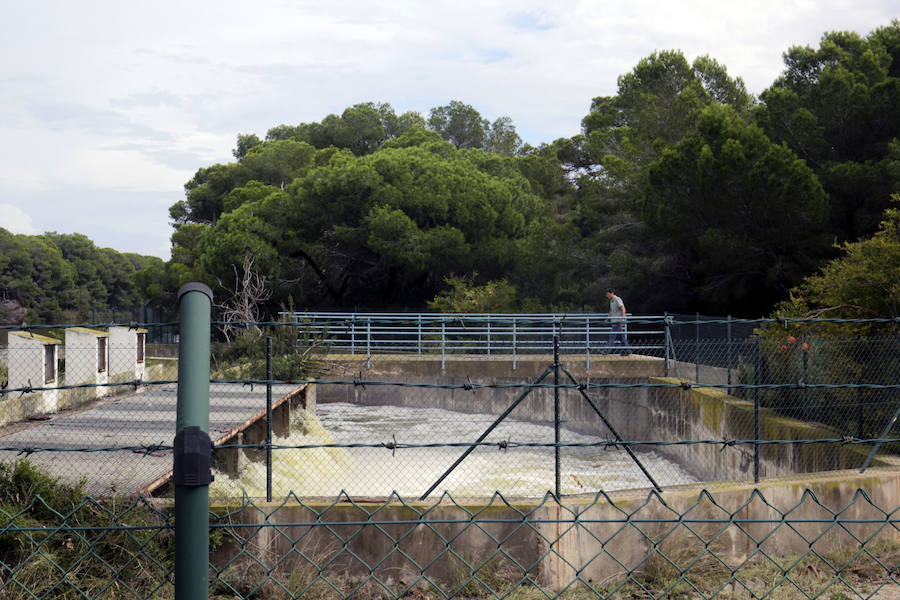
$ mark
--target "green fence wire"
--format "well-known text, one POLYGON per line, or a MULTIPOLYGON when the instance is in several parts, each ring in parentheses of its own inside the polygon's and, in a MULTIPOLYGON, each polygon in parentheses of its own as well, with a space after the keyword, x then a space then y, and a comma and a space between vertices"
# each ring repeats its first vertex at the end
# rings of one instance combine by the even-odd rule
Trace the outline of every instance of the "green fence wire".
MULTIPOLYGON (((900 590, 900 520, 896 508, 881 505, 888 496, 879 491, 877 500, 862 490, 838 504, 809 490, 790 495, 743 488, 726 492, 708 490, 617 498, 602 492, 590 497, 559 499, 551 495, 528 502, 508 500, 498 494, 480 501, 460 501, 447 496, 422 504, 394 496, 378 502, 339 497, 329 502, 309 502, 291 495, 274 504, 245 499, 210 506, 211 557, 208 567, 211 598, 257 599, 324 598, 894 598, 900 590)), ((85 498, 62 511, 38 496, 19 507, 0 509, 0 594, 4 598, 117 598, 164 599, 173 597, 171 505, 142 498, 125 505, 85 498)))
MULTIPOLYGON (((296 324, 234 324, 261 331, 215 351, 210 399, 210 435, 218 444, 219 467, 210 510, 210 596, 214 598, 447 598, 451 597, 544 598, 896 598, 900 547, 896 497, 868 489, 850 497, 819 490, 772 491, 765 487, 685 492, 676 485, 744 474, 766 483, 806 462, 816 470, 861 466, 878 446, 877 473, 895 473, 900 403, 900 343, 891 320, 875 320, 865 333, 849 338, 792 329, 793 322, 759 322, 750 335, 730 331, 726 338, 704 339, 692 323, 673 321, 670 328, 694 326, 694 337, 674 335, 635 360, 664 360, 668 378, 586 377, 563 363, 557 383, 522 374, 502 380, 376 377, 364 369, 348 377, 309 371, 328 345, 304 335, 296 324), (405 390, 421 397, 420 406, 382 407, 329 402, 304 413, 290 398, 309 383, 356 399, 405 390), (677 419, 666 405, 706 412, 709 397, 732 428, 724 436, 709 427, 663 436, 639 424, 677 419), (261 436, 245 424, 265 422, 267 396, 293 409, 274 413, 261 436), (462 412, 427 405, 450 395, 468 408, 462 412), (556 394, 563 411, 537 416, 535 405, 551 405, 556 394), (422 493, 444 473, 448 475, 431 496, 422 493), (275 355, 265 353, 265 335, 275 338, 275 355), (520 395, 523 406, 498 419, 520 395), (662 491, 624 493, 613 489, 654 488, 662 491), (258 500, 274 489, 277 503, 258 500), (459 469, 446 470, 461 455, 459 469)), ((102 323, 85 326, 34 327, 0 346, 0 467, 9 470, 0 490, 0 598, 172 598, 172 500, 147 498, 152 489, 165 496, 174 435, 175 359, 139 351, 138 334, 177 324, 102 323), (56 489, 29 471, 34 466, 49 473, 56 489)), ((730 319, 702 326, 734 327, 730 319)))

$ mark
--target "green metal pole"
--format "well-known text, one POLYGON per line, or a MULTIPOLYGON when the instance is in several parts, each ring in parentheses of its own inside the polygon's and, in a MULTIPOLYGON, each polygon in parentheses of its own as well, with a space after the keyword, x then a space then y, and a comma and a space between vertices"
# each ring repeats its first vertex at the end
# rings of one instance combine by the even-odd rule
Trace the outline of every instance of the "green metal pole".
POLYGON ((553 346, 554 344, 554 420, 555 442, 554 450, 555 466, 555 495, 558 500, 561 496, 561 484, 560 427, 559 365, 559 334, 554 335, 553 346))
POLYGON ((755 336, 755 354, 754 377, 754 388, 753 392, 754 404, 754 482, 759 484, 760 456, 760 450, 759 446, 760 436, 760 398, 761 368, 760 336, 758 332, 755 336))
POLYGON ((175 497, 175 600, 192 600, 208 598, 209 543, 209 447, 205 448, 207 463, 203 462, 203 435, 208 443, 209 414, 210 339, 212 292, 205 284, 189 283, 181 287, 178 295, 180 336, 176 420, 175 467, 173 476, 175 497), (184 448, 179 465, 179 438, 184 448), (185 436, 197 443, 184 443, 185 436))
POLYGON ((272 412, 273 349, 273 340, 272 336, 267 336, 266 341, 266 376, 267 378, 266 391, 266 497, 267 502, 272 502, 272 440, 273 435, 272 412))

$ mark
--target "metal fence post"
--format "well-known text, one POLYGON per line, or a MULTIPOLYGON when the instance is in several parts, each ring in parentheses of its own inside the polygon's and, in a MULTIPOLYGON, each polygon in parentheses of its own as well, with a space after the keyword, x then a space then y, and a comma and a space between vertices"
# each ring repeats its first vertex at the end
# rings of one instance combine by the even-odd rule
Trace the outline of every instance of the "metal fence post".
POLYGON ((803 415, 806 422, 810 421, 810 408, 808 402, 808 349, 803 347, 802 354, 802 371, 803 393, 803 415))
POLYGON ((209 597, 209 496, 211 444, 209 437, 209 398, 211 307, 213 295, 209 287, 200 283, 187 283, 178 292, 180 334, 173 477, 175 500, 175 600, 193 600, 209 597))
POLYGON ((699 383, 699 362, 700 340, 700 317, 699 312, 696 313, 695 328, 695 382, 699 383))
POLYGON ((731 321, 732 319, 731 315, 727 315, 727 354, 726 365, 727 373, 728 395, 732 394, 731 384, 732 358, 732 325, 731 321))
POLYGON ((266 387, 266 498, 268 502, 272 502, 272 397, 272 391, 273 369, 272 357, 273 353, 273 338, 267 335, 266 342, 266 376, 267 380, 266 387))
POLYGON ((585 351, 586 357, 586 370, 590 372, 590 319, 589 315, 586 319, 586 347, 585 351))
POLYGON ((513 326, 512 345, 512 368, 515 372, 517 364, 517 322, 516 317, 513 317, 512 322, 513 326))
POLYGON ((667 311, 664 314, 664 332, 665 336, 664 341, 665 350, 664 369, 664 374, 667 378, 669 375, 669 357, 671 340, 670 323, 667 311))
POLYGON ((759 483, 759 466, 760 460, 759 451, 760 429, 760 388, 759 388, 761 376, 760 334, 757 332, 755 336, 755 356, 754 379, 754 390, 753 394, 754 400, 754 482, 759 483))
POLYGON ((555 457, 555 492, 557 499, 561 497, 561 479, 560 468, 561 464, 560 449, 560 407, 559 384, 559 348, 560 342, 558 334, 555 334, 553 339, 554 355, 554 403, 555 457))

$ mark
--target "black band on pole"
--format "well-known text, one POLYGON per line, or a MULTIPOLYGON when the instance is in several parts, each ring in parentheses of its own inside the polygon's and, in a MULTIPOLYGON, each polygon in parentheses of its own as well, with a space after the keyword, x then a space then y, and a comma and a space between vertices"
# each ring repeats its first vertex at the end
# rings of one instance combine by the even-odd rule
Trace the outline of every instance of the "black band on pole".
POLYGON ((180 486, 195 487, 209 485, 213 480, 211 472, 211 451, 212 443, 207 433, 197 426, 187 426, 176 434, 174 441, 173 483, 180 486))

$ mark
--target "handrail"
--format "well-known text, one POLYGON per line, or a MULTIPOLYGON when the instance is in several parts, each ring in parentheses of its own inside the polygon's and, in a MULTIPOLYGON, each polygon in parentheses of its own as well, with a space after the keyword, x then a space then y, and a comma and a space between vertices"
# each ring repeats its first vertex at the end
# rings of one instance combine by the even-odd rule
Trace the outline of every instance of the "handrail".
POLYGON ((624 317, 597 313, 560 314, 534 313, 363 313, 337 312, 284 312, 279 315, 281 321, 301 325, 311 334, 327 339, 327 346, 333 350, 355 354, 364 352, 367 357, 377 353, 440 354, 443 368, 447 354, 511 355, 514 369, 519 354, 552 354, 554 336, 558 336, 560 352, 571 354, 584 354, 589 369, 591 354, 619 351, 662 356, 668 337, 667 317, 633 315, 629 313, 624 317), (622 339, 612 340, 613 325, 623 323, 623 331, 628 337, 628 346, 615 344, 622 339))

